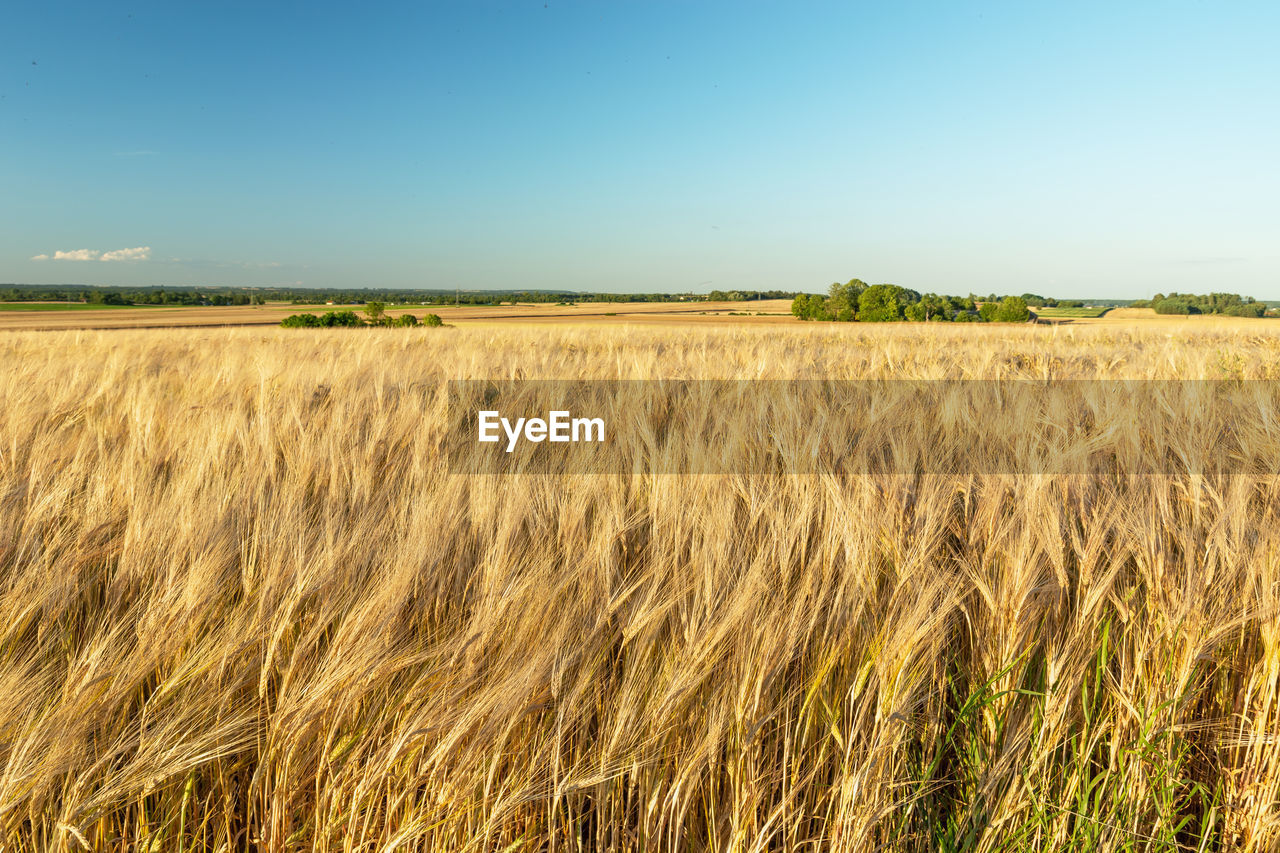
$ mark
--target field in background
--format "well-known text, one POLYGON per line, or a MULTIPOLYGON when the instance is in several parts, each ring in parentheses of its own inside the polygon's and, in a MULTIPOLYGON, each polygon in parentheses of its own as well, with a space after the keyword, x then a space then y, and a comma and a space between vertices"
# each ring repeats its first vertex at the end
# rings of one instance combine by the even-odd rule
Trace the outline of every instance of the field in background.
MULTIPOLYGON (((488 321, 511 322, 570 323, 587 322, 604 324, 670 322, 702 324, 733 315, 734 323, 793 322, 789 300, 764 300, 743 302, 635 303, 583 303, 576 305, 557 305, 548 303, 490 306, 413 305, 387 307, 389 317, 408 312, 420 317, 427 313, 439 314, 446 323, 488 321)), ((136 311, 122 310, 132 306, 81 306, 72 317, 25 309, 32 303, 6 303, 25 307, 0 311, 0 329, 46 329, 177 328, 181 327, 278 325, 282 319, 292 314, 350 310, 360 313, 362 306, 340 305, 299 306, 278 304, 259 306, 151 306, 136 311)))
POLYGON ((1106 306, 1087 306, 1083 307, 1036 307, 1032 309, 1037 316, 1048 319, 1061 318, 1095 318, 1103 316, 1112 309, 1106 306))
POLYGON ((77 302, 0 302, 0 312, 30 312, 91 311, 95 312, 104 311, 116 311, 134 308, 150 308, 151 306, 112 305, 92 304, 77 302))
MULTIPOLYGON (((575 305, 533 304, 486 306, 417 305, 388 307, 387 315, 436 313, 448 324, 471 325, 479 323, 557 325, 593 325, 614 326, 626 324, 677 326, 798 324, 790 311, 790 300, 762 300, 742 302, 608 303, 583 303, 575 305)), ((182 307, 178 306, 103 306, 57 303, 0 303, 0 330, 196 328, 238 326, 275 326, 291 314, 350 310, 361 313, 361 305, 291 305, 182 307)), ((1243 328, 1274 322, 1274 318, 1238 318, 1219 315, 1159 315, 1149 308, 1093 308, 1043 309, 1034 309, 1044 320, 1063 325, 1099 324, 1130 325, 1135 321, 1185 328, 1189 324, 1243 328)))
MULTIPOLYGON (((1261 322, 1098 323, 1017 327, 828 324, 586 327, 480 323, 443 329, 3 332, 0 336, 0 783, 0 846, 7 850, 404 850, 1273 851, 1280 843, 1280 487, 1271 477, 619 477, 468 477, 447 475, 440 454, 447 378, 728 378, 1280 378, 1280 327, 1261 322)), ((859 413, 808 427, 856 433, 859 413)), ((1264 452, 1280 439, 1262 428, 1247 433, 1264 452)))

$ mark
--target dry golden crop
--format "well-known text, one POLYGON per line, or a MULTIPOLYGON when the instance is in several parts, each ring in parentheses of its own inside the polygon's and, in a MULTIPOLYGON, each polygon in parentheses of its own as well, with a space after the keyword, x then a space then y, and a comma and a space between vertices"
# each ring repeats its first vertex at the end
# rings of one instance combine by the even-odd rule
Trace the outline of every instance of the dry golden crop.
MULTIPOLYGON (((1270 851, 1280 846, 1280 478, 1262 475, 1058 476, 470 476, 450 474, 441 455, 444 381, 453 378, 1277 378, 1280 338, 1262 325, 1202 327, 1184 339, 1171 328, 845 326, 126 331, 0 334, 0 850, 423 850, 1270 851)), ((1247 432, 1261 454, 1280 439, 1265 422, 1247 432)))

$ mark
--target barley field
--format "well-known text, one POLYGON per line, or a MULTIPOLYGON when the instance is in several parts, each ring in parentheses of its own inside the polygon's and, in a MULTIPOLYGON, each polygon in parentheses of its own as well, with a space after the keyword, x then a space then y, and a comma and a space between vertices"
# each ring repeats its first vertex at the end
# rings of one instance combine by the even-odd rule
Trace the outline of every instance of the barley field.
MULTIPOLYGON (((5 332, 0 337, 0 850, 185 851, 1272 851, 1280 847, 1280 479, 1269 475, 1053 476, 979 473, 966 476, 471 476, 450 474, 442 456, 445 382, 458 378, 1030 378, 1280 379, 1280 333, 1263 324, 1158 324, 934 328, 915 325, 523 326, 345 330, 228 329, 5 332)), ((1280 439, 1265 422, 1240 429, 1264 459, 1280 439)))

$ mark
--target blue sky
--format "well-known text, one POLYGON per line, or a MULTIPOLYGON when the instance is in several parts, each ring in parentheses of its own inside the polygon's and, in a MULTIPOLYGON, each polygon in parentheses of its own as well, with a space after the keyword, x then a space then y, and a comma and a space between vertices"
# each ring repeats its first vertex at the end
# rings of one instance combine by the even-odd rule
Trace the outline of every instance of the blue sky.
POLYGON ((1013 3, 501 2, 356 5, 316 3, 39 3, 10 0, 0 41, 0 282, 347 286, 672 291, 744 288, 817 290, 852 277, 947 293, 1036 292, 1050 295, 1137 298, 1156 292, 1227 290, 1280 300, 1280 3, 1013 3))

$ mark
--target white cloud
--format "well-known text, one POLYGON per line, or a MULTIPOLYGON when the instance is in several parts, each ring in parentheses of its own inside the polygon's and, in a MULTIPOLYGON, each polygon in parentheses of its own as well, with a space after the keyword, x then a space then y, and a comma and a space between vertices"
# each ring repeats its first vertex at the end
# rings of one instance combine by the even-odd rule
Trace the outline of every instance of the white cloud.
POLYGON ((81 249, 67 251, 57 250, 53 256, 53 260, 89 261, 98 259, 100 252, 96 250, 81 249))
POLYGON ((138 247, 113 250, 102 254, 99 260, 106 261, 140 261, 149 259, 151 251, 150 247, 138 247))
POLYGON ((55 260, 78 261, 144 261, 150 259, 151 251, 150 247, 123 248, 104 252, 90 249, 56 250, 52 256, 43 253, 34 256, 30 259, 34 261, 55 260))

